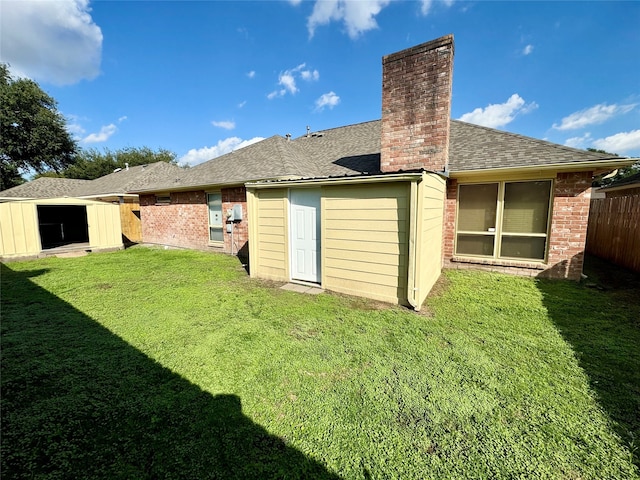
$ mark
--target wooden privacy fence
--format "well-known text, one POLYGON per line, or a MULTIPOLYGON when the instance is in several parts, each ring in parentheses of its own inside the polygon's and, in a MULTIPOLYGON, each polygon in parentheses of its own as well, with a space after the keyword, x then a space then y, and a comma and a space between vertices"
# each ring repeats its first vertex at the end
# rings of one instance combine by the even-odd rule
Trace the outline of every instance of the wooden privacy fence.
POLYGON ((123 203, 119 205, 120 209, 121 224, 122 228, 122 233, 128 242, 133 243, 138 243, 142 241, 142 234, 140 214, 140 207, 138 202, 133 203, 123 203))
POLYGON ((640 196, 629 196, 599 199, 591 200, 586 247, 586 252, 592 254, 634 271, 640 272, 640 196))

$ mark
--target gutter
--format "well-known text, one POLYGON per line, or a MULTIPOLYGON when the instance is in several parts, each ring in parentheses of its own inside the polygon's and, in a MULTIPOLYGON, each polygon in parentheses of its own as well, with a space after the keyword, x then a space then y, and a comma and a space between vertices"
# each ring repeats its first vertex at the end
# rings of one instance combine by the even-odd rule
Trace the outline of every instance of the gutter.
POLYGON ((407 295, 407 301, 415 311, 419 310, 418 299, 417 293, 419 289, 418 282, 418 262, 417 247, 419 244, 418 232, 419 234, 418 221, 419 204, 418 193, 419 191, 418 184, 422 179, 422 174, 419 180, 410 182, 410 202, 409 221, 408 256, 407 295))
MULTIPOLYGON (((207 190, 214 188, 224 188, 238 186, 243 186, 247 183, 246 179, 237 181, 222 183, 211 183, 196 185, 191 185, 175 187, 170 186, 156 187, 150 189, 133 191, 133 193, 140 195, 145 194, 172 192, 177 192, 207 190)), ((290 175, 285 177, 275 177, 276 181, 292 179, 290 175)), ((247 182, 262 182, 267 180, 259 179, 252 180, 247 182)))
POLYGON ((595 170, 606 167, 611 168, 615 168, 634 165, 633 164, 640 161, 640 158, 612 158, 606 159, 568 163, 561 163, 541 165, 518 166, 497 168, 489 168, 466 170, 453 170, 449 172, 451 178, 458 178, 466 176, 493 175, 515 172, 531 173, 540 172, 571 172, 591 170, 595 170))
POLYGON ((383 183, 403 181, 408 181, 412 182, 419 181, 422 177, 422 173, 404 173, 400 174, 364 175, 353 177, 331 177, 303 179, 266 181, 249 182, 245 183, 245 187, 253 189, 274 188, 279 188, 291 186, 310 185, 316 186, 350 184, 373 183, 383 183))

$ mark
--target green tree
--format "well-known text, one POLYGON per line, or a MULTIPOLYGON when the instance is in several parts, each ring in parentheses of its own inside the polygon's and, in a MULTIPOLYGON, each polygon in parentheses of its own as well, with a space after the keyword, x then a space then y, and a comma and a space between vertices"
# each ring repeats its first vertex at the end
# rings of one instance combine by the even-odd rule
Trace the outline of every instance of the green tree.
MULTIPOLYGON (((608 186, 617 183, 626 178, 639 173, 640 171, 640 162, 638 162, 628 167, 624 167, 617 169, 615 175, 611 176, 604 174, 595 177, 593 184, 595 186, 608 186)), ((604 150, 592 148, 587 148, 587 150, 591 152, 604 154, 614 156, 618 156, 617 154, 611 153, 604 150)))
POLYGON ((131 167, 163 161, 168 163, 177 164, 177 154, 168 150, 161 148, 155 151, 150 148, 146 147, 129 147, 113 151, 109 149, 105 149, 101 151, 94 149, 80 150, 78 154, 76 162, 62 172, 64 177, 69 178, 91 180, 112 173, 115 169, 120 168, 124 169, 127 165, 131 167))
POLYGON ((51 170, 59 173, 74 163, 77 145, 65 127, 65 118, 58 112, 56 101, 42 90, 36 82, 28 79, 12 79, 7 64, 0 64, 0 191, 25 182, 20 174, 30 170, 40 173, 51 170))

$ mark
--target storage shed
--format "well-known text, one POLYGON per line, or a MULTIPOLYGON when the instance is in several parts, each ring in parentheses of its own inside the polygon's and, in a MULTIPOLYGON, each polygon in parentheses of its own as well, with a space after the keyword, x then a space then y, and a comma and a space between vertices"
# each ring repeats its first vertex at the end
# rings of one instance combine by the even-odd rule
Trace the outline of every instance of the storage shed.
POLYGON ((119 208, 115 205, 89 200, 70 198, 53 198, 49 199, 16 200, 0 203, 0 258, 4 259, 44 255, 64 251, 81 250, 90 251, 123 248, 119 208))
POLYGON ((440 274, 445 180, 442 176, 425 171, 421 172, 357 177, 247 183, 249 225, 250 259, 251 276, 281 281, 309 282, 330 290, 413 307, 419 309, 440 274))

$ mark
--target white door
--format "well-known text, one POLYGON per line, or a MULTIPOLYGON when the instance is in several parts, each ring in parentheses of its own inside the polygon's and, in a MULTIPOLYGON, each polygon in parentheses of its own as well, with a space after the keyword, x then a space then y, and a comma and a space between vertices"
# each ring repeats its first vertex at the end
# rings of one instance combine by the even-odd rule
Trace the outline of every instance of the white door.
POLYGON ((291 279, 320 283, 320 189, 301 189, 299 190, 291 190, 290 196, 291 210, 290 222, 291 250, 291 279))

